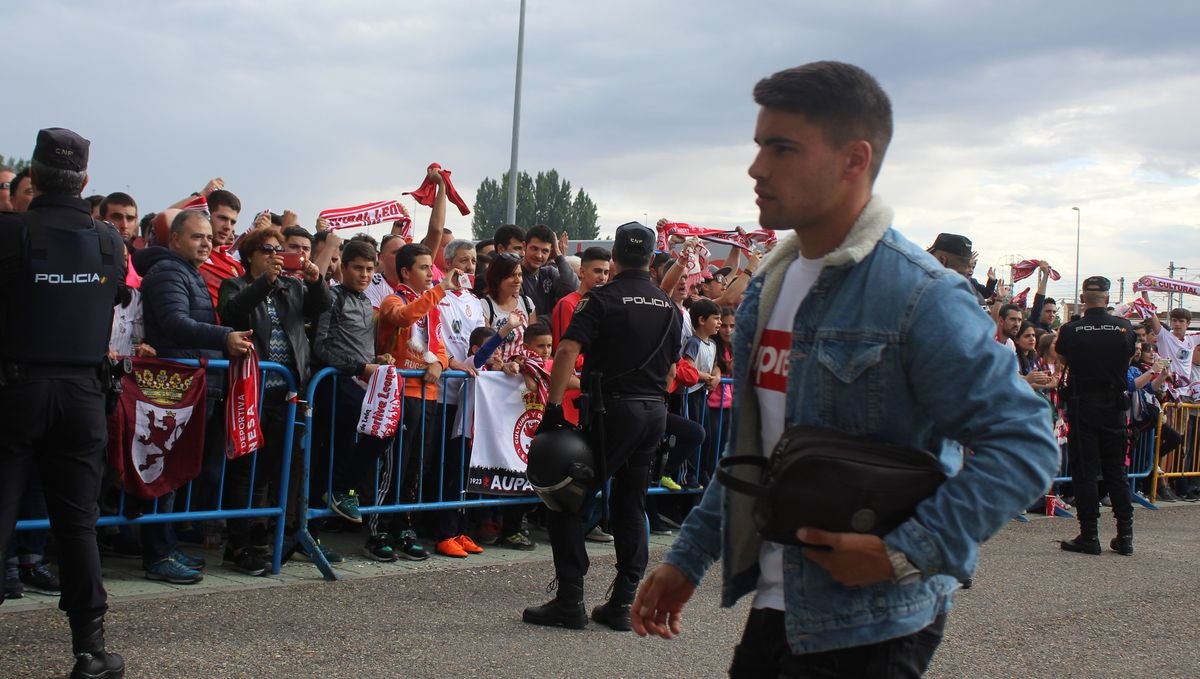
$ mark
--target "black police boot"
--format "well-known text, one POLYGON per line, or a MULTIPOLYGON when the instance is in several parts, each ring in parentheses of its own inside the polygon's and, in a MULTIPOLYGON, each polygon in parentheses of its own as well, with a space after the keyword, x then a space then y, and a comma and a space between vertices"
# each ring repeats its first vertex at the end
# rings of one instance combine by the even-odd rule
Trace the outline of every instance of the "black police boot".
POLYGON ((103 625, 103 615, 80 623, 71 621, 73 650, 76 660, 70 679, 118 679, 124 676, 125 666, 121 655, 106 652, 103 625))
POLYGON ((581 578, 576 580, 555 579, 547 589, 552 590, 557 582, 557 591, 554 599, 540 606, 528 607, 523 611, 523 622, 545 626, 559 626, 571 629, 584 629, 587 625, 587 614, 583 604, 583 582, 581 578))
POLYGON ((1134 554, 1133 540, 1132 517, 1123 520, 1117 519, 1117 536, 1113 538, 1109 545, 1111 549, 1121 555, 1130 556, 1134 554))
POLYGON ((1084 520, 1079 518, 1080 528, 1080 533, 1075 539, 1061 541, 1060 546, 1062 550, 1075 553, 1081 553, 1093 555, 1099 555, 1103 551, 1098 539, 1097 519, 1084 520))
POLYGON ((630 610, 636 594, 638 581, 619 573, 610 587, 608 600, 602 605, 595 607, 592 612, 592 620, 618 631, 628 631, 632 629, 630 618, 630 610))

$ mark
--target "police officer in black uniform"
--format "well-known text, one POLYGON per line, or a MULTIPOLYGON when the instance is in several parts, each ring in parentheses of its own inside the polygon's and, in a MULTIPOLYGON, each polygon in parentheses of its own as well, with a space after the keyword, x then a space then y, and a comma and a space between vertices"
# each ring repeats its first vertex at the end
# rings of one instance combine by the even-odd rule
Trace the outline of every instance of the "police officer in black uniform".
POLYGON ((107 434, 105 406, 109 385, 105 366, 114 305, 125 296, 126 256, 120 234, 109 224, 92 220, 90 204, 79 197, 87 179, 88 141, 68 129, 50 128, 39 131, 30 167, 35 196, 26 214, 0 216, 0 390, 0 545, 7 544, 15 523, 18 503, 30 474, 42 473, 52 530, 60 550, 61 608, 69 617, 76 663, 71 677, 123 677, 122 656, 104 650, 103 620, 107 607, 95 532, 107 434))
MULTIPOLYGON (((645 500, 652 458, 663 437, 667 413, 666 388, 681 348, 681 317, 667 295, 650 280, 648 269, 656 240, 654 231, 633 221, 617 228, 613 249, 614 279, 583 296, 556 352, 545 414, 540 431, 566 425, 560 405, 579 352, 584 353, 583 383, 585 387, 599 374, 605 412, 603 424, 594 422, 589 437, 596 455, 604 455, 604 469, 612 478, 610 502, 618 572, 607 603, 595 608, 591 618, 616 630, 631 630, 629 612, 648 559, 645 500)), ((558 587, 555 598, 545 605, 524 609, 523 620, 528 623, 579 629, 587 625, 587 614, 583 604, 583 579, 589 567, 582 513, 550 511, 547 517, 558 587)), ((597 475, 595 489, 604 480, 597 475)))
POLYGON ((1080 534, 1074 539, 1061 542, 1061 549, 1072 552, 1099 555, 1102 550, 1098 535, 1099 506, 1096 476, 1101 475, 1108 491, 1117 525, 1117 536, 1110 543, 1111 549, 1123 555, 1133 555, 1132 510, 1129 487, 1124 469, 1127 437, 1126 412, 1126 377, 1136 338, 1131 322, 1107 313, 1110 280, 1094 275, 1083 282, 1081 299, 1085 309, 1082 317, 1061 327, 1055 347, 1066 363, 1067 370, 1064 389, 1069 427, 1069 453, 1080 534))

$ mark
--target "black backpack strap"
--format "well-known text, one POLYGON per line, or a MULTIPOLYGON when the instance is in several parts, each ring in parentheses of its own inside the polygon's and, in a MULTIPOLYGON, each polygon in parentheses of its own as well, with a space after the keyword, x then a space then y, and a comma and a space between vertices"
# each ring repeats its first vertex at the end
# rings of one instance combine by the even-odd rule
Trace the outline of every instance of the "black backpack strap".
POLYGON ((722 485, 733 491, 754 497, 765 497, 769 491, 768 486, 748 481, 738 478, 732 473, 731 468, 738 466, 747 466, 758 467, 766 471, 769 466, 769 458, 764 456, 748 455, 736 455, 720 458, 715 476, 722 485))

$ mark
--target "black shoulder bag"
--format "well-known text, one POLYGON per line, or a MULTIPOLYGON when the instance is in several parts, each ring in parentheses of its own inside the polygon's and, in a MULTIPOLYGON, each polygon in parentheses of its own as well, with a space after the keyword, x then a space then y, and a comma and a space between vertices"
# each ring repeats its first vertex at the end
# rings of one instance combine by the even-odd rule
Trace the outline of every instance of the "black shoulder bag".
POLYGON ((766 540, 786 544, 809 546, 797 539, 796 532, 799 527, 812 527, 834 532, 866 533, 883 536, 911 517, 920 502, 933 494, 946 477, 936 455, 924 450, 879 442, 820 427, 796 426, 785 431, 770 457, 738 455, 721 458, 717 472, 718 480, 729 490, 755 497, 753 516, 759 534, 766 540), (765 472, 765 482, 759 483, 735 477, 730 469, 741 466, 758 467, 765 472))

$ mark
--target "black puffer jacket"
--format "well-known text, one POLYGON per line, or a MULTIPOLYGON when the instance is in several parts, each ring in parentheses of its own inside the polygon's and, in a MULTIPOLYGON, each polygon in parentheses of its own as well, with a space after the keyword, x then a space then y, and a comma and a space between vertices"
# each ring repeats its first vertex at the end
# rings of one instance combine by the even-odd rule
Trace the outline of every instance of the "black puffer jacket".
POLYGON ((144 310, 145 342, 154 348, 159 356, 165 358, 196 358, 202 356, 218 359, 223 358, 226 338, 231 328, 218 325, 211 298, 203 280, 196 267, 166 248, 154 246, 136 252, 133 256, 134 267, 143 278, 141 288, 144 310))

